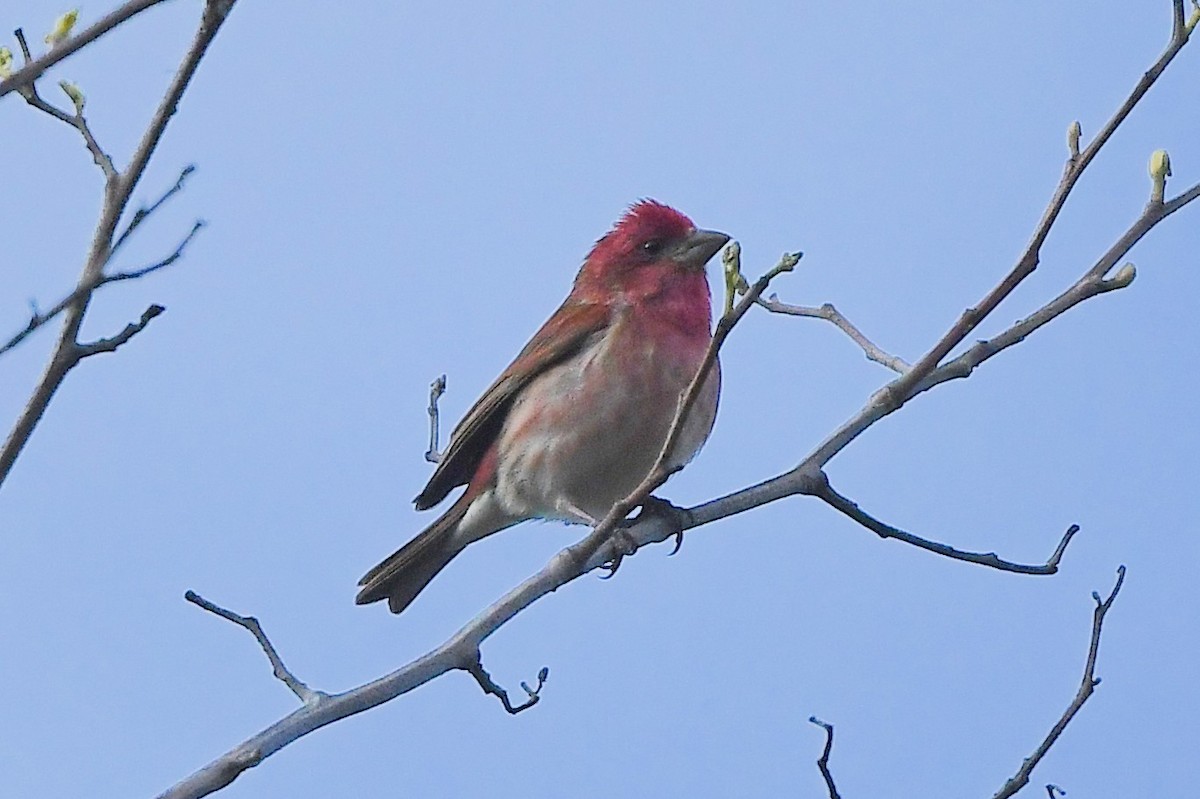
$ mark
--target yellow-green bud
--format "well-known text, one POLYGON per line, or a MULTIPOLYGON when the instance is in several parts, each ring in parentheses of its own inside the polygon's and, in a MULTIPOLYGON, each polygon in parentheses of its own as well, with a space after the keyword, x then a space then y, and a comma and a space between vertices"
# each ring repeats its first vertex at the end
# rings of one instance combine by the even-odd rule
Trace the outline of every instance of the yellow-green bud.
POLYGON ((71 82, 62 79, 59 84, 63 91, 70 99, 75 108, 77 114, 82 114, 86 101, 86 97, 77 85, 71 82))
POLYGON ((1149 168, 1150 176, 1156 180, 1164 180, 1172 174, 1170 164, 1169 154, 1164 149, 1158 149, 1153 152, 1150 161, 1149 168))
POLYGON ((5 46, 0 46, 0 80, 9 77, 12 73, 13 56, 11 50, 5 46))
POLYGON ((1076 119, 1069 127, 1067 135, 1067 139, 1070 155, 1076 158, 1079 154, 1079 149, 1081 134, 1081 127, 1080 122, 1076 119))
POLYGON ((1126 262, 1107 282, 1111 285, 1118 288, 1123 288, 1131 284, 1136 276, 1136 267, 1130 262, 1126 262))
POLYGON ((72 9, 59 16, 55 21, 53 28, 45 37, 45 42, 52 47, 56 45, 70 36, 73 28, 78 19, 79 9, 72 9))
POLYGON ((1166 150, 1158 149, 1153 152, 1149 164, 1149 172, 1152 179, 1152 186, 1151 201, 1160 203, 1164 200, 1166 178, 1171 175, 1170 159, 1166 150))

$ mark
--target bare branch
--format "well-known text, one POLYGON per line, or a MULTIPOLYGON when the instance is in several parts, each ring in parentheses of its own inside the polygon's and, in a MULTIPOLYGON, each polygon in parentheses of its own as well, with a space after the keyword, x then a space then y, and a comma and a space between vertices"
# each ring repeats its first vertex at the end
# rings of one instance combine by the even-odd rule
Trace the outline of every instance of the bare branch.
POLYGON ((1023 341, 1032 333, 1083 301, 1130 285, 1137 273, 1131 265, 1127 265, 1110 279, 1105 277, 1151 229, 1168 216, 1200 197, 1200 184, 1196 184, 1180 195, 1165 203, 1148 203, 1140 216, 1094 265, 1069 288, 1053 300, 1000 334, 986 341, 979 341, 959 356, 941 365, 913 388, 913 396, 946 381, 968 377, 977 366, 1004 350, 1023 341))
POLYGON ((161 305, 151 305, 143 313, 137 322, 128 324, 120 333, 108 338, 103 338, 88 344, 80 344, 76 347, 77 361, 97 354, 115 352, 118 348, 126 343, 134 336, 144 330, 151 320, 162 314, 166 309, 161 305))
POLYGON ((514 706, 511 702, 506 691, 493 681, 490 676, 484 669, 477 651, 475 660, 469 665, 465 669, 477 682, 484 692, 495 696, 499 699, 507 713, 515 715, 531 708, 540 701, 540 693, 548 677, 549 669, 544 666, 538 673, 536 686, 532 689, 524 681, 520 684, 527 696, 526 701, 514 706))
POLYGON ((27 326, 14 335, 0 347, 0 356, 14 348, 33 332, 48 323, 81 297, 88 290, 94 290, 114 282, 140 278, 171 265, 181 257, 185 248, 204 225, 204 221, 197 221, 191 230, 172 253, 162 260, 143 268, 103 276, 99 284, 91 289, 80 287, 54 305, 49 311, 41 312, 34 308, 27 326))
MULTIPOLYGON (((112 255, 114 234, 131 196, 197 68, 236 0, 206 0, 201 19, 188 52, 184 57, 139 144, 126 171, 107 180, 102 208, 73 298, 63 310, 64 320, 55 348, 30 398, 0 450, 0 486, 4 481, 61 383, 80 358, 79 332, 93 293, 103 281, 103 273, 112 255)), ((118 334, 116 346, 123 342, 118 334)), ((128 333, 135 335, 139 328, 128 333)))
POLYGON ((116 282, 144 277, 169 266, 176 262, 182 255, 187 246, 195 236, 207 224, 202 220, 197 220, 186 236, 182 239, 173 252, 164 258, 150 265, 134 270, 118 272, 104 276, 99 285, 101 286, 116 282))
POLYGON ((841 799, 828 765, 833 743, 833 725, 823 721, 815 716, 810 716, 809 721, 825 730, 826 738, 824 748, 817 762, 817 766, 825 782, 829 799, 841 799))
MULTIPOLYGON (((1076 183, 1104 145, 1187 42, 1187 31, 1176 26, 1165 50, 1153 65, 1142 76, 1126 100, 1078 157, 1069 157, 1063 175, 1026 249, 1010 273, 974 307, 967 309, 945 335, 906 373, 884 389, 891 394, 889 402, 899 406, 916 392, 917 387, 941 362, 973 330, 1036 269, 1040 259, 1040 250, 1076 183)), ((1175 0, 1178 7, 1182 0, 1175 0)))
MULTIPOLYGON (((1097 592, 1092 594, 1095 604, 1090 644, 1081 684, 1073 700, 1032 755, 1024 760, 1020 768, 993 797, 993 799, 1008 799, 1027 785, 1033 770, 1043 758, 1100 683, 1100 679, 1095 677, 1095 667, 1098 655, 1103 622, 1106 615, 1122 586, 1126 571, 1123 564, 1117 570, 1117 577, 1114 587, 1106 599, 1102 600, 1097 592)), ((1048 793, 1053 796, 1052 786, 1047 786, 1048 793)))
POLYGON ((882 350, 869 339, 829 302, 817 307, 791 305, 779 301, 776 295, 772 294, 769 298, 758 300, 759 305, 774 313, 821 319, 831 322, 846 334, 861 348, 868 359, 884 366, 901 375, 912 368, 907 362, 882 350))
POLYGON ((32 85, 41 75, 58 62, 63 60, 134 16, 164 0, 131 0, 103 17, 86 29, 54 46, 45 54, 25 66, 0 82, 0 98, 13 91, 18 91, 32 85))
MULTIPOLYGON (((94 161, 104 174, 106 181, 114 181, 117 176, 117 171, 111 158, 98 143, 88 125, 82 111, 82 100, 77 104, 74 115, 69 114, 47 102, 40 96, 34 83, 30 84, 19 91, 29 105, 77 129, 83 137, 86 147, 92 155, 94 161)), ((24 59, 27 64, 31 61, 31 54, 22 29, 18 28, 14 32, 24 59)), ((65 88, 69 84, 63 84, 65 88)))
POLYGON ((112 255, 116 254, 123 244, 142 222, 154 213, 168 200, 182 190, 187 179, 196 169, 195 164, 189 164, 182 169, 175 183, 154 202, 148 207, 139 208, 134 214, 126 229, 120 234, 112 248, 112 255))
POLYGON ((436 464, 440 462, 442 455, 439 449, 439 409, 438 404, 440 397, 445 393, 447 382, 444 374, 433 381, 430 386, 430 393, 428 411, 430 426, 430 440, 429 447, 425 454, 425 458, 428 462, 436 464))
POLYGON ((256 639, 270 662, 273 669, 274 676, 282 682, 307 706, 313 706, 326 695, 319 691, 315 691, 297 678, 287 668, 263 630, 258 620, 252 616, 243 616, 219 606, 190 590, 185 593, 185 599, 203 609, 242 627, 249 631, 256 639))
POLYGON ((860 509, 858 505, 832 488, 823 471, 819 478, 809 482, 809 488, 803 492, 816 497, 884 539, 892 538, 948 558, 969 562, 1003 571, 1032 575, 1051 575, 1056 574, 1066 547, 1080 528, 1073 524, 1065 532, 1054 552, 1044 565, 1021 564, 999 558, 995 553, 977 553, 960 550, 941 543, 922 538, 879 521, 860 509))

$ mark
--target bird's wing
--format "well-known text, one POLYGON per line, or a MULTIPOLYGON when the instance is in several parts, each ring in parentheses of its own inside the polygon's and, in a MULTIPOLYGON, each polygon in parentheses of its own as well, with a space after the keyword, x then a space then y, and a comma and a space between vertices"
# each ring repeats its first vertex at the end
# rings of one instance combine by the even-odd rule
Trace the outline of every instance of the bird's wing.
POLYGON ((514 399, 531 379, 577 352, 591 336, 604 329, 609 324, 609 307, 602 304, 581 302, 569 297, 562 306, 546 321, 509 366, 476 402, 451 434, 450 441, 428 483, 414 501, 418 510, 424 510, 442 501, 453 488, 470 482, 481 459, 495 441, 514 399))

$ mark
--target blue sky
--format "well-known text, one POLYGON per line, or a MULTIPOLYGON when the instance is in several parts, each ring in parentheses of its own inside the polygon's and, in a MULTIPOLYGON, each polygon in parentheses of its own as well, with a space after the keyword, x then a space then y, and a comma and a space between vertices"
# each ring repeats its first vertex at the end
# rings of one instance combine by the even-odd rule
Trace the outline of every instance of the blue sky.
MULTIPOLYGON (((585 251, 633 199, 653 196, 740 240, 747 273, 761 273, 786 249, 806 252, 799 270, 773 287, 792 303, 833 302, 883 347, 913 360, 1005 273, 1020 251, 1061 173, 1067 124, 1079 118, 1087 141, 1159 53, 1170 30, 1170 2, 795 4, 468 4, 459 8, 366 2, 331 8, 241 1, 200 70, 136 197, 150 200, 195 162, 189 188, 143 228, 120 265, 134 268, 169 253, 197 217, 210 222, 181 263, 157 277, 105 289, 89 313, 85 335, 110 335, 155 301, 168 311, 118 354, 90 359, 69 377, 0 495, 0 683, 9 687, 0 738, 5 796, 153 795, 296 706, 246 633, 183 602, 185 588, 260 619, 299 678, 332 692, 370 680, 425 652, 584 531, 534 522, 471 548, 401 617, 352 604, 357 577, 428 522, 408 502, 425 482, 427 383, 447 372, 446 422, 457 419, 562 298, 585 251)), ((1098 672, 1105 682, 1033 776, 1078 796, 1181 795, 1197 783, 1198 539, 1194 417, 1200 208, 1190 207, 1164 223, 1130 254, 1140 273, 1132 288, 1092 300, 963 381, 936 389, 869 431, 828 466, 834 484, 881 518, 953 545, 1040 563, 1070 523, 1083 526, 1057 577, 1000 574, 880 540, 812 500, 794 498, 694 531, 674 559, 666 546, 644 549, 610 582, 589 576, 533 606, 484 645, 485 666, 509 689, 551 667, 542 704, 513 719, 460 673, 304 739, 240 778, 224 796, 822 796, 813 713, 838 727, 832 765, 844 796, 990 796, 1033 749, 1076 691, 1086 651, 1094 590, 1107 591, 1121 562, 1130 574, 1107 624, 1098 672)), ((725 386, 716 428, 705 450, 663 493, 678 503, 695 504, 789 469, 889 377, 829 324, 751 313, 723 351, 725 386)), ((47 307, 74 284, 100 201, 100 177, 74 132, 9 97, 0 104, 4 284, 0 317, 15 332, 32 298, 47 307)), ((992 335, 1067 287, 1135 219, 1147 197, 1146 157, 1157 147, 1171 151, 1177 192, 1200 178, 1199 44, 1186 49, 1084 178, 1043 253, 1042 267, 980 331, 992 335)), ((190 38, 198 4, 178 1, 140 17, 51 73, 83 87, 96 134, 122 165, 190 38)), ((0 418, 14 418, 54 339, 46 330, 0 360, 0 418)), ((26 0, 5 5, 0 26, 43 34, 63 6, 26 0)), ((84 6, 85 25, 109 8, 84 6)))

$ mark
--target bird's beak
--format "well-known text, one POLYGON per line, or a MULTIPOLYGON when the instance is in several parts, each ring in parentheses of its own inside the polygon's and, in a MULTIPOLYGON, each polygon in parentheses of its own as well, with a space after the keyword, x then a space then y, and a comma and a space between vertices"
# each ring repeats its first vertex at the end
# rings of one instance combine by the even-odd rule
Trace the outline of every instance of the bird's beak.
POLYGON ((682 265, 696 269, 703 269, 707 262, 730 240, 730 236, 724 233, 706 230, 694 229, 678 246, 673 254, 673 259, 682 265))

